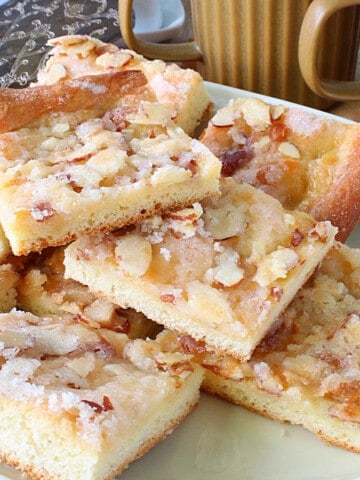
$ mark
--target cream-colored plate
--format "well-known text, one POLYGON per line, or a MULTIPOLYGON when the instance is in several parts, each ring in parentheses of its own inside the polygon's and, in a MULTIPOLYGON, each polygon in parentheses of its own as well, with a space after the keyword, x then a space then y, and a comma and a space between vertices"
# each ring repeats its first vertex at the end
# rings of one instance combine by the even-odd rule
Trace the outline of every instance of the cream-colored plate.
MULTIPOLYGON (((121 476, 121 480, 360 480, 360 454, 354 454, 326 444, 311 433, 300 427, 275 422, 249 412, 241 408, 203 394, 198 407, 171 435, 140 459, 133 463, 121 476)), ((207 83, 208 90, 218 108, 233 98, 254 96, 254 94, 228 87, 207 83)), ((20 480, 20 476, 0 465, 0 478, 20 480)), ((360 227, 358 227, 349 240, 349 245, 360 248, 360 227)), ((294 105, 284 101, 257 95, 269 102, 294 105)), ((347 123, 352 123, 339 117, 335 117, 347 123)), ((334 117, 320 111, 323 116, 334 117)))

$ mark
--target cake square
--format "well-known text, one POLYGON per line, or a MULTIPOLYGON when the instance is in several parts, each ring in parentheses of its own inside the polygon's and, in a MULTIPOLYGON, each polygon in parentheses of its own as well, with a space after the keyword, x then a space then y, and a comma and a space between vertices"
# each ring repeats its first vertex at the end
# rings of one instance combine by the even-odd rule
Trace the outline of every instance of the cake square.
POLYGON ((201 140, 223 162, 222 173, 226 176, 232 176, 239 182, 248 183, 279 199, 285 208, 302 210, 310 214, 317 220, 329 220, 339 229, 337 239, 344 242, 358 221, 360 214, 360 125, 347 123, 333 117, 300 108, 272 105, 256 98, 239 98, 218 110, 201 136, 201 140))
MULTIPOLYGON (((143 99, 156 101, 165 105, 175 123, 191 136, 201 120, 205 120, 212 104, 202 78, 199 73, 191 69, 180 68, 177 64, 164 62, 160 60, 147 60, 141 55, 131 50, 125 49, 119 49, 115 44, 105 43, 93 37, 79 35, 67 35, 49 40, 48 44, 52 47, 45 65, 38 71, 37 84, 46 85, 87 75, 96 75, 109 72, 133 70, 141 70, 148 80, 147 89, 143 94, 143 99)), ((138 102, 138 97, 127 98, 127 103, 138 102)))
POLYGON ((245 184, 237 184, 232 178, 222 180, 221 197, 205 200, 189 208, 154 217, 139 223, 127 230, 120 230, 105 234, 82 237, 65 249, 65 275, 87 285, 94 292, 123 307, 131 307, 169 329, 188 334, 223 352, 245 361, 319 263, 333 244, 336 229, 328 222, 317 223, 305 213, 285 211, 278 201, 263 192, 245 184))
MULTIPOLYGON (((292 302, 279 318, 279 322, 255 350, 250 360, 243 364, 233 359, 208 350, 188 336, 183 336, 180 340, 183 350, 194 355, 195 359, 207 369, 202 389, 274 420, 301 425, 313 432, 329 443, 360 453, 360 423, 359 380, 360 357, 358 348, 360 333, 360 250, 337 243, 330 251, 309 281, 297 294, 292 302)), ((174 342, 174 338, 168 335, 167 342, 174 342)))
POLYGON ((209 150, 196 140, 189 137, 172 122, 165 107, 158 103, 141 101, 134 107, 122 105, 121 88, 118 94, 116 84, 123 86, 125 76, 130 81, 134 72, 127 71, 94 76, 62 82, 53 86, 28 88, 32 93, 36 88, 39 118, 21 128, 0 135, 0 221, 15 255, 26 255, 32 251, 41 251, 44 247, 62 245, 83 234, 101 230, 109 230, 126 225, 157 212, 184 206, 219 191, 220 162, 209 150), (54 99, 59 107, 47 110, 50 89, 59 90, 59 84, 64 97, 54 99), (73 111, 78 99, 85 95, 92 97, 83 110, 73 111), (108 87, 101 88, 100 79, 115 78, 108 87))
POLYGON ((151 340, 129 340, 126 336, 107 329, 94 329, 66 320, 39 318, 29 313, 14 311, 0 316, 1 361, 0 378, 0 460, 19 469, 32 478, 71 480, 110 480, 120 473, 134 460, 167 435, 194 407, 198 401, 203 369, 190 361, 190 355, 165 351, 158 342, 151 340))

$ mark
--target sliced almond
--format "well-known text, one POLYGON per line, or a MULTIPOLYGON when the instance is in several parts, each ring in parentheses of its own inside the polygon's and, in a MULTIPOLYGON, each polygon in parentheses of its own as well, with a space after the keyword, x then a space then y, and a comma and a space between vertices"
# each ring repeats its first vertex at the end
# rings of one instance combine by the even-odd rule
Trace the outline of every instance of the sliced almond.
POLYGON ((244 213, 240 209, 233 205, 226 205, 221 208, 207 208, 204 215, 205 226, 215 240, 222 240, 237 235, 245 229, 246 225, 246 221, 244 213))
POLYGON ((140 106, 138 112, 128 115, 127 120, 133 123, 141 125, 145 125, 149 124, 154 125, 165 125, 169 122, 170 116, 169 110, 166 107, 166 106, 160 103, 143 101, 140 106))
POLYGON ((95 62, 97 65, 106 68, 119 68, 125 65, 133 58, 131 54, 127 52, 121 52, 111 53, 107 52, 97 58, 95 62))
POLYGON ((245 120, 247 124, 257 130, 266 130, 267 127, 271 125, 270 106, 266 104, 260 100, 255 98, 250 98, 245 101, 242 106, 243 115, 245 120))
POLYGON ((144 275, 148 269, 150 265, 152 257, 152 250, 151 243, 145 238, 133 233, 128 234, 117 239, 116 242, 115 254, 117 258, 120 268, 131 275, 140 276, 144 275))
POLYGON ((272 119, 276 120, 277 119, 285 112, 285 108, 281 105, 273 105, 270 107, 270 111, 272 119))
POLYGON ((296 146, 292 143, 288 142, 284 142, 280 143, 278 148, 279 152, 286 156, 297 159, 298 158, 300 158, 300 153, 296 146))
POLYGON ((233 286, 240 282, 244 276, 244 270, 238 266, 239 255, 236 251, 229 247, 227 247, 217 258, 218 264, 213 270, 214 276, 214 280, 223 285, 227 287, 233 286))
POLYGON ((234 118, 233 111, 230 107, 224 107, 217 112, 211 120, 212 124, 217 127, 229 127, 233 126, 234 122, 234 118))
POLYGON ((49 79, 48 82, 52 84, 57 82, 62 79, 66 78, 67 74, 66 68, 61 64, 59 63, 55 63, 50 66, 50 67, 48 71, 48 75, 49 79))
POLYGON ((6 348, 12 347, 16 347, 22 349, 32 346, 34 342, 32 337, 28 334, 9 330, 4 331, 0 333, 0 342, 4 344, 6 348))

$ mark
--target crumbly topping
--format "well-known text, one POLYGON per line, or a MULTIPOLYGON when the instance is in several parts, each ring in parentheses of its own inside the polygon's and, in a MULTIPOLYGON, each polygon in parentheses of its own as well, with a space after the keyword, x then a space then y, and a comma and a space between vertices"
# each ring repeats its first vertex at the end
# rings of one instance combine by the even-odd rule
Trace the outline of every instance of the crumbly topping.
POLYGON ((360 250, 350 249, 344 245, 336 244, 326 257, 323 264, 304 287, 298 293, 290 305, 281 316, 279 324, 267 335, 256 349, 250 361, 245 364, 237 362, 227 357, 223 357, 208 349, 200 349, 201 345, 197 344, 183 350, 192 353, 207 368, 222 376, 236 380, 248 379, 255 382, 259 388, 273 395, 285 395, 298 398, 311 396, 314 400, 319 397, 328 400, 328 414, 358 424, 360 417, 359 393, 360 351, 357 347, 360 339, 360 307, 359 290, 353 289, 351 279, 347 286, 340 278, 346 279, 350 276, 359 278, 360 262, 360 250))
POLYGON ((330 244, 336 231, 328 224, 317 226, 308 215, 285 211, 277 201, 248 185, 239 185, 230 178, 223 181, 221 198, 207 199, 199 204, 149 219, 136 225, 132 231, 118 232, 116 236, 103 235, 100 241, 88 236, 76 242, 77 251, 90 250, 89 259, 104 258, 104 251, 108 255, 105 261, 117 266, 121 275, 135 277, 142 280, 154 290, 158 289, 160 301, 169 302, 196 311, 207 323, 221 321, 229 323, 229 329, 255 329, 258 323, 266 322, 274 306, 281 301, 287 285, 310 256, 322 250, 325 237, 330 244), (182 292, 181 297, 163 292, 164 286, 175 287, 182 292))
POLYGON ((94 330, 66 318, 61 321, 49 318, 40 318, 24 312, 13 311, 8 314, 0 315, 0 392, 17 400, 41 404, 55 413, 67 414, 76 421, 78 433, 86 440, 96 445, 105 437, 110 437, 116 427, 125 429, 131 426, 135 418, 146 417, 154 402, 163 400, 172 391, 176 390, 193 370, 189 362, 191 355, 165 351, 156 341, 129 340, 125 335, 102 329, 94 330))
POLYGON ((235 250, 230 247, 224 247, 224 251, 215 257, 216 266, 206 272, 206 277, 209 282, 212 280, 209 277, 210 272, 213 277, 213 281, 217 282, 227 287, 233 286, 239 283, 243 279, 244 275, 244 270, 238 266, 239 254, 235 250))
POLYGON ((66 212, 82 199, 99 199, 106 193, 116 192, 121 187, 135 188, 134 184, 141 181, 150 182, 155 185, 181 183, 196 175, 202 163, 200 149, 198 154, 193 149, 196 142, 188 137, 180 130, 172 125, 164 108, 161 104, 142 102, 138 110, 117 107, 100 118, 91 118, 95 112, 87 111, 80 111, 74 114, 59 113, 46 115, 39 120, 18 131, 0 135, 0 169, 3 173, 0 183, 3 188, 8 186, 15 187, 13 210, 29 210, 33 219, 38 222, 44 222, 60 213, 66 212))
POLYGON ((275 280, 279 278, 286 278, 288 272, 296 266, 299 262, 299 256, 293 249, 289 248, 280 247, 266 256, 259 267, 255 276, 254 275, 254 280, 258 282, 260 286, 267 286, 275 280))

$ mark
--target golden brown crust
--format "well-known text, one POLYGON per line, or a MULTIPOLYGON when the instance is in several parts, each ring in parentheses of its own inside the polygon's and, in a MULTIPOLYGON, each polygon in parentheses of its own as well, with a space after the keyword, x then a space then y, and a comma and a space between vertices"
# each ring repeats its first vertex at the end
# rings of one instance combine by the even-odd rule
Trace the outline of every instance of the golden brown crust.
POLYGON ((350 131, 344 143, 346 147, 343 154, 345 159, 337 173, 328 192, 323 196, 314 204, 309 213, 316 218, 326 218, 339 228, 337 236, 337 240, 344 242, 358 222, 360 217, 360 160, 359 156, 360 148, 360 129, 356 129, 350 131))
MULTIPOLYGON (((186 207, 189 203, 189 201, 184 200, 184 202, 178 202, 176 206, 166 207, 159 203, 156 204, 153 209, 148 208, 145 213, 137 215, 127 219, 122 219, 119 225, 113 224, 105 224, 100 227, 92 227, 82 230, 81 236, 97 233, 107 233, 112 231, 118 227, 123 227, 127 225, 131 225, 144 219, 162 213, 166 214, 170 210, 177 210, 186 207)), ((56 243, 52 243, 48 238, 44 238, 36 239, 36 242, 29 244, 30 243, 25 244, 23 248, 18 248, 13 255, 20 256, 26 256, 33 252, 40 252, 46 248, 54 246, 62 246, 67 245, 78 238, 80 234, 76 233, 62 238, 61 240, 57 239, 56 243)), ((209 192, 207 196, 214 196, 213 192, 209 192)))
POLYGON ((40 117, 43 113, 60 111, 69 113, 95 106, 105 112, 108 104, 113 104, 116 97, 131 93, 136 94, 136 90, 146 84, 146 78, 142 72, 135 70, 128 70, 91 76, 87 76, 54 84, 50 86, 38 86, 20 89, 4 88, 0 89, 0 133, 15 130, 40 117))

